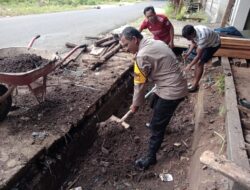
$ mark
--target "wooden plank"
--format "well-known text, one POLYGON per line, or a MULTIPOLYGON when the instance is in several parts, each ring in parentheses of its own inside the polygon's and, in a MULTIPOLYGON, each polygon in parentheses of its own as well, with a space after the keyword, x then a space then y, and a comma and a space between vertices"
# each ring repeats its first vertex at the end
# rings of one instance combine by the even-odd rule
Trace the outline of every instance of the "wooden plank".
POLYGON ((232 11, 233 5, 234 7, 235 0, 229 0, 225 11, 222 19, 221 26, 221 27, 225 27, 225 26, 228 21, 232 11))
POLYGON ((238 105, 238 109, 243 112, 249 115, 250 115, 250 109, 243 107, 245 106, 238 105))
POLYGON ((225 37, 220 37, 221 41, 221 45, 223 46, 224 45, 228 45, 235 46, 233 45, 239 46, 250 47, 250 41, 249 39, 241 38, 225 37))
POLYGON ((229 49, 233 49, 248 50, 249 52, 250 48, 249 46, 234 45, 222 44, 221 44, 221 48, 229 49))
POLYGON ((112 37, 114 36, 108 36, 106 37, 105 37, 101 39, 95 41, 94 44, 94 45, 98 47, 98 46, 104 42, 108 41, 114 38, 112 37))
POLYGON ((238 183, 245 187, 245 188, 250 189, 250 171, 247 169, 238 165, 231 161, 221 156, 217 155, 210 151, 206 151, 201 155, 200 159, 201 163, 202 163, 206 165, 216 171, 238 183))
MULTIPOLYGON (((249 168, 249 164, 247 154, 245 149, 244 151, 245 144, 240 120, 239 111, 237 107, 237 99, 235 87, 233 77, 233 75, 228 76, 227 74, 225 77, 225 94, 226 116, 225 120, 226 125, 227 141, 227 151, 229 159, 231 160, 240 166, 245 168, 249 168)), ((221 58, 221 63, 223 67, 224 72, 228 73, 232 73, 228 58, 224 57, 221 58)), ((234 184, 234 189, 237 189, 238 184, 234 184)))
POLYGON ((241 60, 237 58, 233 58, 233 62, 235 66, 240 66, 241 61, 239 61, 241 60))
POLYGON ((217 66, 221 65, 220 62, 220 61, 219 57, 212 57, 212 58, 211 62, 213 66, 217 66))
POLYGON ((244 128, 250 130, 250 120, 245 119, 241 119, 242 123, 244 128))
POLYGON ((216 56, 236 58, 249 59, 250 59, 250 54, 248 50, 233 49, 229 49, 221 48, 213 55, 216 56))
POLYGON ((246 59, 240 59, 240 63, 241 61, 240 66, 241 67, 247 67, 248 65, 246 59))

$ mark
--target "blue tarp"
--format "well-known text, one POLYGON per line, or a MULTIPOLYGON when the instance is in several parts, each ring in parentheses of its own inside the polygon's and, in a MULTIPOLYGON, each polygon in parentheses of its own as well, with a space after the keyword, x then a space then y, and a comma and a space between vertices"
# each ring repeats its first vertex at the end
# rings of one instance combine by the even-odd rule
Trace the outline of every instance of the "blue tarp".
POLYGON ((228 26, 230 27, 218 28, 217 28, 213 30, 221 35, 228 35, 232 36, 243 37, 243 35, 233 26, 228 26))

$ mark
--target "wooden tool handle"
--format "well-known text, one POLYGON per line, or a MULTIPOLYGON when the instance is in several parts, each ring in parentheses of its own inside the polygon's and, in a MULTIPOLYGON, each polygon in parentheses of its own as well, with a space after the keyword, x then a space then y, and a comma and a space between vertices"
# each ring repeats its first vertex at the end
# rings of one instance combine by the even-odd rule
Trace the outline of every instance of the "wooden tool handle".
POLYGON ((210 151, 206 151, 201 155, 200 159, 201 163, 205 164, 206 165, 216 171, 242 185, 248 189, 250 189, 250 171, 245 168, 241 167, 242 166, 237 165, 233 162, 221 156, 216 155, 212 152, 210 151))
POLYGON ((127 119, 127 118, 131 113, 132 115, 132 111, 130 110, 121 118, 120 122, 122 122, 127 119))
POLYGON ((155 93, 156 88, 156 84, 144 97, 146 100, 154 91, 155 93))

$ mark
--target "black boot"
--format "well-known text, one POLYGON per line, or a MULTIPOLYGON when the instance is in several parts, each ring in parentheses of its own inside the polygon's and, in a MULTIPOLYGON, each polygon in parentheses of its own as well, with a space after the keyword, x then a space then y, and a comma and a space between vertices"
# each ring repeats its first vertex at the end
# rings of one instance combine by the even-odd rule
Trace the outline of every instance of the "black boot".
POLYGON ((144 170, 148 169, 150 165, 152 165, 156 164, 157 160, 156 162, 156 157, 155 155, 153 156, 148 156, 150 155, 143 157, 135 161, 136 168, 137 167, 140 169, 144 170))

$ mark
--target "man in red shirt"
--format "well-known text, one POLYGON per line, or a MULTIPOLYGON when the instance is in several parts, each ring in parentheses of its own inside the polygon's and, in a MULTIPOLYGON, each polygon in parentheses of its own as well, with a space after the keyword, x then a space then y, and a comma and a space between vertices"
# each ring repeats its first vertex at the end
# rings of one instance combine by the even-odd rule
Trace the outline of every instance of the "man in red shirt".
POLYGON ((153 35, 155 40, 159 40, 163 41, 167 44, 168 44, 170 48, 173 48, 174 46, 174 30, 173 26, 166 16, 160 14, 156 14, 153 6, 149 6, 144 9, 144 14, 146 18, 142 23, 139 30, 140 32, 145 29, 148 29, 153 35))

